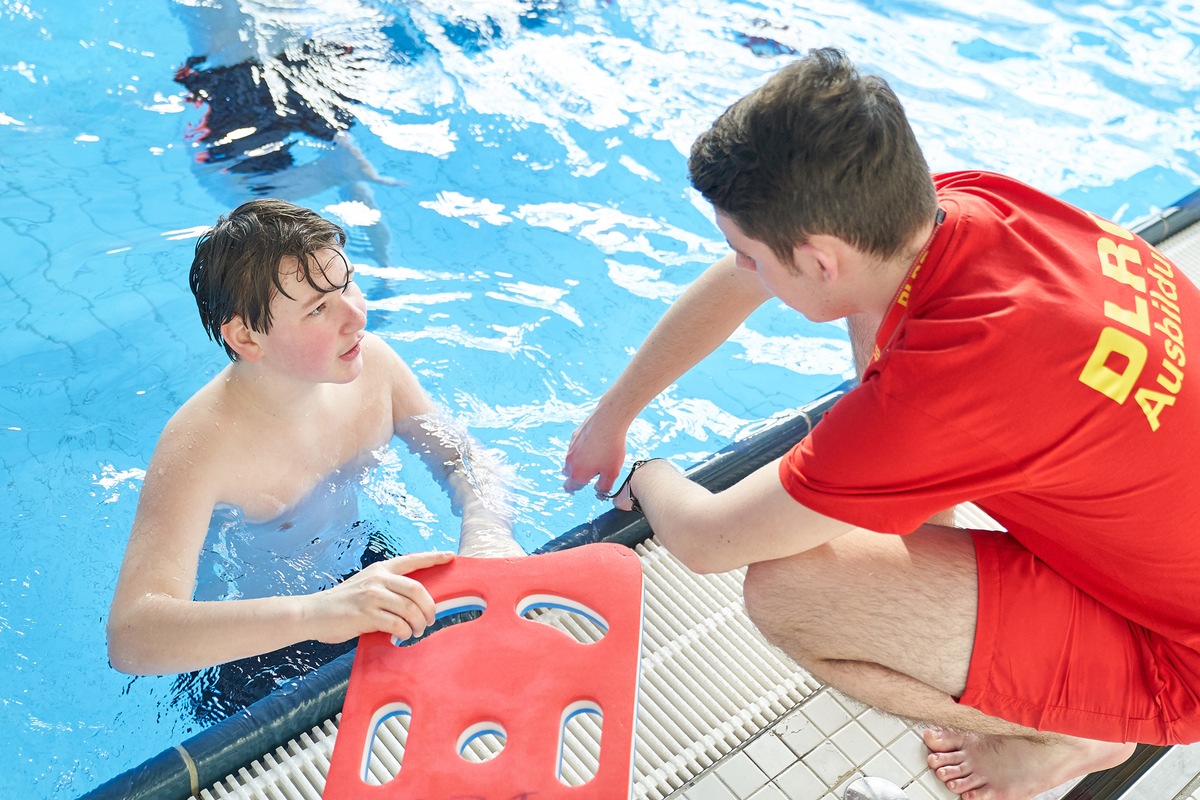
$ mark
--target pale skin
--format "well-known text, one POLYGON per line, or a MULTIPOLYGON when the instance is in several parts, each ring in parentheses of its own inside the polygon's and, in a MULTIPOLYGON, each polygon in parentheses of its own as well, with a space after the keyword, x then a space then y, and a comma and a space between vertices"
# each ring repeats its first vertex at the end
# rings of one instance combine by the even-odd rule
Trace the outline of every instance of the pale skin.
MULTIPOLYGON (((929 765, 950 790, 969 800, 1025 800, 1075 777, 1122 763, 1135 745, 1086 740, 1022 727, 956 703, 965 688, 975 634, 978 591, 974 549, 969 538, 953 528, 929 523, 908 536, 889 536, 859 529, 806 508, 787 493, 779 479, 776 461, 716 495, 685 478, 665 461, 656 460, 640 467, 614 505, 628 510, 632 491, 659 541, 696 573, 712 573, 746 567, 745 600, 752 619, 768 638, 818 678, 875 708, 931 725, 924 733, 929 765)), ((710 267, 675 303, 572 438, 564 469, 566 489, 575 490, 595 479, 597 492, 610 492, 625 457, 624 443, 629 425, 647 403, 721 343, 763 302, 774 296, 815 322, 847 317, 860 372, 875 332, 912 260, 930 233, 928 227, 915 236, 904 255, 888 262, 872 259, 836 237, 817 235, 794 249, 790 268, 765 245, 746 236, 732 220, 718 213, 717 222, 735 252, 710 267)))
MULTIPOLYGON (((305 283, 293 258, 280 267, 289 298, 278 294, 271 301, 272 324, 268 333, 251 330, 239 316, 222 326, 222 335, 239 357, 179 408, 164 430, 149 464, 108 619, 109 658, 116 669, 138 675, 189 671, 267 652, 308 639, 336 643, 376 630, 404 639, 420 635, 435 619, 434 600, 410 572, 453 560, 452 552, 431 552, 400 556, 372 565, 337 586, 315 594, 212 602, 193 601, 198 561, 214 507, 221 502, 240 507, 249 520, 268 520, 295 505, 336 469, 354 463, 390 442, 394 435, 413 437, 413 418, 435 410, 413 373, 387 344, 365 331, 365 301, 355 283, 322 293, 305 283)), ((511 518, 482 500, 452 466, 445 466, 448 489, 463 518, 463 552, 504 544, 503 555, 523 554, 511 538, 511 518)), ((315 254, 338 288, 349 269, 340 251, 330 247, 315 254)))

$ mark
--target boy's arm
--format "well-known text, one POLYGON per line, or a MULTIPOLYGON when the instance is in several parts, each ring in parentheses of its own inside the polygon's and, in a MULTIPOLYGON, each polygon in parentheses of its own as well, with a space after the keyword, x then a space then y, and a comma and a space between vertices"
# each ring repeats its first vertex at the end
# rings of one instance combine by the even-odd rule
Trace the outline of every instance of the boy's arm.
POLYGON ((309 638, 338 643, 364 632, 382 630, 402 638, 420 634, 435 618, 433 601, 423 587, 405 573, 450 560, 449 553, 423 553, 376 564, 336 587, 314 595, 227 601, 198 601, 192 600, 200 551, 218 495, 221 471, 213 469, 216 459, 204 462, 204 437, 177 433, 184 425, 166 431, 148 469, 108 619, 109 658, 115 669, 132 674, 160 674, 188 671, 274 650, 309 638))
POLYGON ((459 554, 468 556, 513 557, 526 554, 512 537, 513 516, 509 491, 504 469, 497 458, 482 447, 458 421, 437 409, 407 365, 389 348, 384 348, 391 354, 393 377, 393 395, 392 402, 395 432, 423 461, 444 486, 456 511, 462 517, 459 554))
POLYGON ((459 553, 466 556, 489 557, 517 557, 525 554, 512 537, 513 517, 508 487, 497 459, 481 447, 461 424, 446 414, 435 411, 397 421, 396 433, 404 439, 412 451, 420 456, 445 488, 457 513, 461 516, 461 527, 459 553))
POLYGON ((749 315, 769 298, 770 294, 755 272, 736 268, 734 255, 730 254, 713 264, 685 290, 654 327, 622 373, 600 399, 596 407, 573 434, 565 461, 565 488, 569 491, 578 490, 595 478, 597 492, 610 492, 624 460, 626 435, 630 424, 651 400, 725 341, 749 315))

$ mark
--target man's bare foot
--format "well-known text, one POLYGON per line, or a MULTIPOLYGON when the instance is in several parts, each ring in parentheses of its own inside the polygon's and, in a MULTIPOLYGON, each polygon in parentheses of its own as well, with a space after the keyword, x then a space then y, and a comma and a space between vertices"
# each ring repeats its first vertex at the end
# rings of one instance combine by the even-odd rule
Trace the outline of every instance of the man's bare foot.
POLYGON ((928 763, 949 790, 962 796, 964 800, 1027 800, 1079 776, 1118 765, 1132 755, 1135 745, 1131 743, 1113 743, 1058 736, 1041 741, 1021 737, 991 736, 960 732, 952 729, 930 728, 924 731, 923 738, 930 751, 928 763))

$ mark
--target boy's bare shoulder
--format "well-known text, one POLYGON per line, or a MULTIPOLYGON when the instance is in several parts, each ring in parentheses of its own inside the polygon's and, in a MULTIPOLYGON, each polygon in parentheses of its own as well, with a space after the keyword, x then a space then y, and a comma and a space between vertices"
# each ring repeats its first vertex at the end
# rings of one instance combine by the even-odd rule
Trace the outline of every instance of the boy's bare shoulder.
POLYGON ((363 339, 365 366, 364 374, 370 374, 384 386, 389 395, 394 419, 430 412, 433 408, 432 402, 420 384, 419 380, 411 368, 389 344, 375 334, 367 333, 363 339))
POLYGON ((221 460, 227 457, 227 442, 240 426, 239 411, 235 403, 230 402, 225 389, 226 378, 223 371, 199 390, 174 413, 162 431, 152 460, 159 468, 183 472, 195 477, 210 472, 219 472, 221 460))
POLYGON ((398 354, 389 344, 376 334, 369 332, 364 332, 362 343, 364 358, 369 367, 376 367, 389 370, 405 364, 398 354))

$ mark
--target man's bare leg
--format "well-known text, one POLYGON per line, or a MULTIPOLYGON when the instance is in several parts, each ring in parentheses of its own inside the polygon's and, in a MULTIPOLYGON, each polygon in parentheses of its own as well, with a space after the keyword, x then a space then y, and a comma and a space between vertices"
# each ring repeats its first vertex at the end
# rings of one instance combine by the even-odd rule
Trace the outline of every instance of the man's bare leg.
POLYGON ((1123 762, 1133 752, 1133 744, 1099 742, 1037 731, 984 714, 954 701, 964 691, 974 638, 977 607, 977 583, 974 549, 969 535, 960 530, 929 525, 904 538, 857 531, 803 555, 750 566, 744 592, 751 617, 767 637, 818 678, 850 696, 886 712, 952 729, 926 732, 930 764, 949 789, 969 800, 1025 800, 1078 776, 1123 762))

